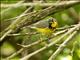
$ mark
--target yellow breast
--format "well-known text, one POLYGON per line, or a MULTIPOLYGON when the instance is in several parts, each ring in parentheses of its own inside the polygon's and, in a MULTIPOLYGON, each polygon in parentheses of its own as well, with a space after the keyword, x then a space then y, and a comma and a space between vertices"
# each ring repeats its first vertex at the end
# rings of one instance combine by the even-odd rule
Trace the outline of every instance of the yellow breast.
POLYGON ((37 28, 37 31, 43 34, 44 35, 48 35, 52 34, 53 30, 52 30, 48 28, 37 28))

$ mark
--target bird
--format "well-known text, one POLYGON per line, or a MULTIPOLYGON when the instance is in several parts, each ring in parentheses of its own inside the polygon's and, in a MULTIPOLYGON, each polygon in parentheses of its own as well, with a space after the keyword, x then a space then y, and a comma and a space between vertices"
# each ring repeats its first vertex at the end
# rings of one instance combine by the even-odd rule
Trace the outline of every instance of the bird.
MULTIPOLYGON (((40 34, 39 38, 40 36, 40 39, 44 39, 42 40, 47 39, 45 40, 49 42, 49 39, 51 36, 55 31, 58 26, 58 23, 56 19, 54 18, 50 18, 48 19, 46 24, 48 25, 44 27, 34 27, 34 26, 30 28, 37 30, 36 31, 40 34)), ((43 25, 44 25, 44 24, 43 23, 43 25)))
POLYGON ((36 27, 31 27, 41 34, 46 36, 50 36, 56 29, 58 27, 58 23, 56 19, 54 18, 49 18, 48 21, 48 27, 44 27, 40 28, 36 27))
POLYGON ((46 40, 43 42, 41 42, 41 46, 42 44, 43 46, 49 44, 51 42, 50 39, 52 36, 52 35, 55 31, 58 26, 58 23, 56 19, 51 17, 52 18, 50 18, 46 20, 43 21, 45 22, 41 21, 33 25, 26 27, 29 28, 39 34, 38 35, 38 36, 40 40, 41 41, 46 40), (37 25, 37 26, 36 27, 36 25, 37 25))

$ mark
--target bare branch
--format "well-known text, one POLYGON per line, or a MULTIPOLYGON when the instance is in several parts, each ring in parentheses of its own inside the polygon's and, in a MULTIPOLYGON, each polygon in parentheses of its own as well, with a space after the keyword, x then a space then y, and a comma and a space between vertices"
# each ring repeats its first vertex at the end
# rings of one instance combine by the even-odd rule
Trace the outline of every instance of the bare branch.
POLYGON ((56 6, 64 4, 66 2, 71 3, 72 2, 76 2, 74 1, 60 1, 62 2, 58 4, 56 3, 39 3, 41 2, 37 3, 39 2, 35 3, 37 2, 33 3, 27 3, 19 4, 15 6, 15 4, 1 4, 1 8, 13 7, 16 6, 14 7, 25 6, 34 6, 38 5, 44 7, 52 6, 56 6))
POLYGON ((56 57, 64 48, 69 42, 70 40, 71 42, 71 40, 77 32, 78 31, 74 31, 66 40, 62 43, 56 51, 52 54, 48 60, 54 60, 56 57))
MULTIPOLYGON (((22 45, 18 44, 22 47, 24 47, 18 50, 18 51, 14 53, 10 56, 5 59, 9 59, 8 60, 21 53, 24 49, 24 48, 28 48, 38 44, 45 41, 46 40, 38 40, 38 41, 31 43, 33 44, 26 45, 22 45)), ((52 37, 54 37, 67 31, 68 30, 62 30, 64 31, 60 31, 56 33, 54 33, 52 37)))
POLYGON ((36 32, 32 32, 34 33, 27 33, 21 34, 23 33, 12 34, 8 34, 8 36, 18 36, 29 35, 33 35, 38 33, 36 32))
POLYGON ((80 24, 77 25, 73 28, 72 28, 66 33, 60 37, 60 38, 53 42, 45 46, 40 49, 37 50, 32 53, 21 58, 20 60, 26 60, 27 58, 27 60, 34 55, 48 48, 52 46, 58 42, 62 40, 61 39, 65 37, 67 35, 71 33, 76 30, 76 29, 80 27, 80 24))

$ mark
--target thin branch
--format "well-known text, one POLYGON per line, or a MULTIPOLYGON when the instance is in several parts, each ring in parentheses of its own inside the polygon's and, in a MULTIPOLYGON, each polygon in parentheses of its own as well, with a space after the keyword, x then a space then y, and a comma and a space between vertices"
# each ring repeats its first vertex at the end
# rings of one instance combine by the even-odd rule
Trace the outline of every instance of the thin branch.
MULTIPOLYGON (((9 35, 9 32, 10 34, 13 30, 12 29, 8 30, 9 28, 9 27, 5 29, 5 31, 6 31, 8 32, 4 33, 4 35, 0 38, 0 41, 2 41, 5 37, 9 35)), ((17 20, 18 19, 22 17, 32 9, 33 7, 32 6, 30 7, 26 10, 19 16, 18 16, 17 20)), ((2 35, 4 31, 2 32, 1 33, 2 35)), ((18 4, 18 3, 17 2, 17 4, 18 4)))
MULTIPOLYGON (((30 6, 27 10, 23 12, 24 13, 20 15, 25 16, 27 12, 28 14, 30 11, 33 7, 34 6, 30 6)), ((20 17, 18 16, 10 18, 9 19, 5 19, 5 21, 15 20, 16 19, 20 17)), ((19 5, 20 5, 20 4, 19 3, 19 5)))
MULTIPOLYGON (((31 3, 25 3, 16 5, 17 6, 15 7, 22 6, 34 6, 38 5, 44 7, 52 6, 56 6, 64 4, 66 2, 76 2, 74 1, 60 1, 62 2, 58 4, 56 3, 37 3, 39 2, 35 3, 37 2, 31 3)), ((5 8, 10 7, 16 6, 14 5, 16 4, 1 4, 1 8, 5 8)))
POLYGON ((8 34, 12 32, 12 30, 8 30, 0 39, 1 42, 8 34))
MULTIPOLYGON (((43 39, 45 40, 39 40, 33 43, 28 45, 25 45, 17 44, 23 47, 24 48, 28 48, 40 43, 46 41, 48 39, 43 39)), ((67 29, 65 30, 54 33, 53 34, 51 37, 48 38, 51 39, 54 37, 56 37, 56 36, 61 34, 67 31, 67 29)))
POLYGON ((6 36, 18 36, 29 35, 33 35, 38 33, 36 32, 32 32, 34 33, 23 33, 25 34, 21 33, 13 34, 9 34, 6 36))
POLYGON ((37 50, 32 53, 21 58, 20 60, 27 60, 34 55, 48 48, 52 46, 58 42, 62 40, 61 39, 65 37, 67 35, 71 33, 76 30, 76 29, 80 27, 80 24, 77 25, 73 28, 72 28, 66 33, 60 37, 60 38, 53 42, 45 46, 40 49, 37 50))
MULTIPOLYGON (((53 35, 57 35, 63 33, 63 32, 68 30, 70 28, 74 27, 76 25, 72 25, 70 26, 66 26, 59 28, 55 29, 57 30, 60 32, 53 33, 53 35), (63 30, 61 31, 58 30, 63 30)), ((30 33, 26 33, 22 34, 23 33, 11 34, 6 35, 8 36, 20 36, 27 35, 31 35, 38 34, 38 32, 34 32, 30 33)), ((33 27, 29 26, 31 27, 27 27, 31 29, 33 27)), ((36 27, 35 26, 35 28, 36 28, 36 27)), ((27 28, 26 27, 26 29, 27 29, 27 28)))
POLYGON ((68 31, 68 29, 66 29, 55 33, 53 33, 52 37, 58 35, 62 34, 63 33, 68 31))
MULTIPOLYGON (((10 59, 21 53, 24 49, 24 48, 28 48, 38 44, 45 41, 46 40, 38 40, 38 41, 31 43, 33 44, 26 45, 22 45, 18 44, 22 47, 24 47, 18 50, 18 51, 14 53, 10 56, 5 59, 9 59, 8 60, 10 59)), ((64 31, 60 31, 58 32, 53 34, 53 38, 54 37, 67 31, 68 30, 62 30, 64 31)))
POLYGON ((71 40, 77 32, 78 31, 74 31, 66 40, 62 43, 56 51, 52 54, 48 60, 55 60, 56 56, 60 53, 69 42, 70 40, 71 42, 71 40))
POLYGON ((70 28, 72 28, 76 25, 72 25, 70 26, 66 25, 60 28, 56 28, 56 30, 62 30, 70 28))

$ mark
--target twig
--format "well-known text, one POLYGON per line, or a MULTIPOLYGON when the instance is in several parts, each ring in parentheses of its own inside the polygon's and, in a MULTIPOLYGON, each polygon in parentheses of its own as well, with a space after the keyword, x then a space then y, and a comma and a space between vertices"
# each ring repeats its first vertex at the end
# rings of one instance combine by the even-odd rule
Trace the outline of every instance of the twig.
MULTIPOLYGON (((20 36, 27 35, 31 35, 38 34, 38 32, 34 32, 30 33, 23 33, 25 34, 21 33, 11 34, 6 35, 9 36, 20 36)), ((53 33, 53 36, 55 36, 59 34, 63 33, 69 29, 66 29, 55 33, 53 33)))
POLYGON ((56 51, 52 54, 48 60, 54 60, 56 57, 64 48, 69 42, 69 40, 70 42, 73 37, 77 32, 78 31, 74 31, 66 40, 62 43, 56 51))
MULTIPOLYGON (((25 3, 16 5, 16 8, 18 6, 34 6, 38 5, 44 7, 53 6, 57 6, 65 3, 66 2, 76 2, 74 1, 60 1, 62 2, 58 4, 56 3, 35 3, 37 2, 33 3, 25 3)), ((1 4, 1 8, 4 8, 11 7, 15 6, 15 4, 1 4)))
POLYGON ((23 33, 25 34, 21 33, 13 34, 9 34, 6 36, 18 36, 29 35, 33 35, 38 33, 36 32, 32 32, 34 33, 23 33))
POLYGON ((10 33, 13 31, 11 30, 7 31, 0 39, 0 42, 10 33))
MULTIPOLYGON (((23 12, 22 16, 25 16, 27 12, 28 14, 30 11, 33 7, 34 6, 30 6, 27 10, 23 12)), ((17 16, 12 18, 6 19, 5 20, 5 21, 9 21, 19 18, 19 16, 17 16)), ((20 5, 20 4, 19 3, 19 5, 20 5)))
MULTIPOLYGON (((30 33, 23 33, 25 34, 21 33, 11 34, 6 35, 9 36, 20 36, 27 35, 31 35, 38 34, 38 32, 34 32, 30 33)), ((67 28, 63 30, 63 28, 58 28, 62 30, 62 31, 57 32, 53 33, 53 35, 51 36, 55 36, 63 33, 69 29, 67 28)))
MULTIPOLYGON (((9 34, 14 30, 10 29, 9 31, 9 27, 4 30, 6 31, 7 30, 6 34, 5 32, 4 34, 0 39, 0 43, 7 35, 8 37, 8 33, 9 34)), ((24 16, 25 16, 25 14, 29 12, 29 9, 30 11, 33 7, 32 6, 26 10, 19 16, 18 17, 17 19, 19 19, 24 16)), ((2 31, 1 34, 3 34, 2 31)), ((3 32, 4 32, 4 31, 3 30, 3 32)))
POLYGON ((65 26, 60 28, 56 28, 56 30, 62 30, 74 27, 76 25, 70 25, 72 26, 65 25, 65 26))
POLYGON ((45 46, 40 49, 39 49, 36 51, 35 51, 32 53, 21 58, 20 60, 27 60, 34 55, 48 48, 52 46, 58 42, 62 40, 61 39, 65 37, 67 35, 71 33, 75 30, 80 27, 80 24, 77 25, 73 28, 72 28, 66 33, 58 39, 55 41, 45 46))
MULTIPOLYGON (((38 44, 46 40, 38 40, 38 41, 31 43, 33 44, 26 45, 22 45, 18 44, 23 47, 23 48, 22 48, 16 52, 14 53, 10 56, 5 59, 9 59, 8 60, 10 59, 22 52, 24 49, 25 48, 28 48, 38 44)), ((54 37, 67 31, 68 30, 62 30, 64 31, 60 31, 58 32, 53 34, 53 38, 54 37)))
MULTIPOLYGON (((39 40, 33 43, 28 45, 25 45, 17 44, 23 47, 24 48, 32 47, 33 46, 42 42, 46 41, 47 39, 47 38, 43 40, 39 40)), ((53 37, 55 37, 69 30, 67 29, 62 31, 60 31, 55 33, 54 32, 50 38, 49 36, 50 41, 53 37)))
POLYGON ((63 30, 55 33, 54 32, 52 36, 60 35, 61 34, 68 31, 68 29, 63 30))
MULTIPOLYGON (((56 31, 65 30, 66 29, 73 28, 76 24, 75 25, 71 25, 71 26, 66 25, 62 27, 58 28, 56 28, 56 31)), ((36 27, 37 24, 34 25, 36 26, 29 26, 21 28, 23 29, 34 29, 38 27, 39 26, 36 27)), ((41 27, 43 27, 42 25, 41 27)))

